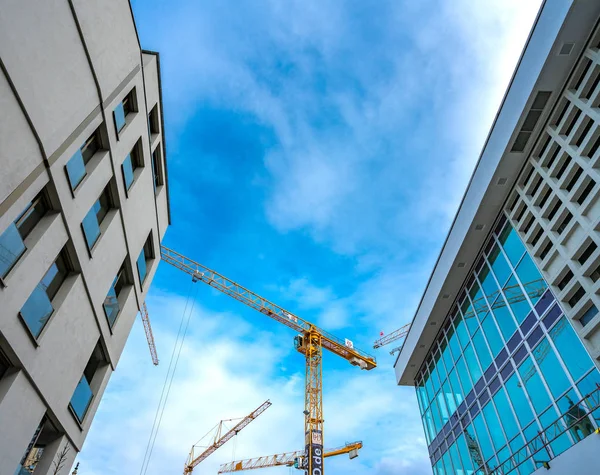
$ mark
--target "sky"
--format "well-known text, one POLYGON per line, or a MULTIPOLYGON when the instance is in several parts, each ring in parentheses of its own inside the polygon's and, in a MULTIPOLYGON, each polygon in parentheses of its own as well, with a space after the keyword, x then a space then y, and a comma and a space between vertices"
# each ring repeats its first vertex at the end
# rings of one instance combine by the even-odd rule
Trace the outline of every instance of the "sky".
MULTIPOLYGON (((413 387, 397 387, 389 349, 371 349, 380 331, 389 332, 411 321, 540 5, 540 0, 418 0, 269 0, 255 1, 131 0, 143 49, 160 51, 172 221, 163 244, 219 272, 379 358, 377 369, 365 373, 330 353, 324 356, 324 436, 326 448, 362 439, 364 446, 356 460, 341 456, 326 460, 328 474, 375 475, 430 474, 431 468, 413 387)), ((269 398, 273 406, 193 471, 216 474, 219 465, 232 460, 303 449, 304 359, 293 348, 294 332, 200 283, 192 284, 187 275, 161 262, 147 299, 160 365, 153 367, 139 318, 103 398, 78 462, 85 475, 149 474, 160 475, 181 473, 191 446, 221 420, 244 416, 269 398), (181 322, 187 329, 165 409, 147 470, 141 468, 181 322)), ((255 471, 256 475, 292 473, 293 469, 281 467, 255 471)))

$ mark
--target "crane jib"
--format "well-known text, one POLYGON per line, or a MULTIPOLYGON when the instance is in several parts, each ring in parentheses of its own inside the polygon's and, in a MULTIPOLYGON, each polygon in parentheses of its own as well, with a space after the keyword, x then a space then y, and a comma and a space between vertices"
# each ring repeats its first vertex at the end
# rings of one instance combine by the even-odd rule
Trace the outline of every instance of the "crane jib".
POLYGON ((370 369, 376 367, 376 358, 358 349, 348 345, 351 341, 338 338, 304 320, 279 306, 269 301, 222 275, 168 248, 161 246, 161 255, 163 260, 177 268, 191 275, 194 281, 201 281, 243 303, 298 332, 303 333, 313 330, 321 334, 323 347, 346 359, 355 365, 370 369))

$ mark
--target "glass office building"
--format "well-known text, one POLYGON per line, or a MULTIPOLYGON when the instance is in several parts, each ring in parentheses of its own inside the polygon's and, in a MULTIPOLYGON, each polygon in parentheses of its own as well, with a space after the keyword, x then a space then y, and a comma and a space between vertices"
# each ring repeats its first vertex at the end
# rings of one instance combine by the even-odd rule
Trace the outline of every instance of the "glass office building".
POLYGON ((600 437, 596 434, 600 421, 600 212, 600 2, 581 0, 544 0, 484 147, 394 366, 398 385, 415 387, 431 464, 435 474, 532 474, 597 474, 597 455, 600 451, 600 437))
POLYGON ((540 274, 516 232, 506 219, 501 219, 448 317, 416 379, 417 395, 435 474, 470 473, 492 471, 502 465, 504 469, 518 465, 515 473, 530 474, 536 469, 531 458, 519 463, 527 455, 534 455, 541 460, 550 460, 593 432, 598 426, 600 415, 587 415, 595 398, 586 399, 600 382, 600 374, 548 286, 540 274), (543 448, 533 440, 551 426, 566 429, 543 448))

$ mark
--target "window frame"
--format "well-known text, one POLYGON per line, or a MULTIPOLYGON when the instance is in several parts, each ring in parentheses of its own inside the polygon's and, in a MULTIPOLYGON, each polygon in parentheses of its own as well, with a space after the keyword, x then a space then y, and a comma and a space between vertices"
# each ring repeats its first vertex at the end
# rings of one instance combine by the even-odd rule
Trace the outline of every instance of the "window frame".
POLYGON ((56 312, 55 304, 56 296, 72 271, 72 266, 65 247, 59 253, 53 262, 36 285, 18 313, 19 318, 26 328, 28 333, 36 345, 43 334, 45 329, 56 312), (36 292, 43 292, 49 303, 51 310, 48 314, 43 316, 40 320, 45 320, 38 330, 31 328, 29 321, 31 318, 22 312, 25 307, 36 292), (54 266, 56 266, 56 272, 48 284, 43 282, 50 273, 54 266))
POLYGON ((71 157, 64 166, 65 173, 71 192, 74 193, 83 182, 88 174, 87 165, 98 152, 102 150, 102 143, 100 130, 100 126, 94 130, 94 131, 71 157), (75 184, 71 181, 71 177, 69 173, 68 165, 76 158, 79 158, 84 171, 79 180, 75 184))
POLYGON ((26 207, 8 227, 4 231, 0 236, 1 239, 12 227, 14 237, 19 236, 22 246, 22 248, 11 264, 7 268, 4 275, 0 275, 0 285, 5 286, 4 280, 9 274, 26 252, 27 250, 26 240, 41 221, 51 209, 50 201, 47 195, 46 187, 44 187, 32 200, 26 207), (28 219, 32 217, 36 217, 34 221, 28 219))
POLYGON ((108 183, 97 200, 94 203, 82 221, 81 226, 82 231, 86 245, 91 257, 91 252, 99 241, 102 234, 101 226, 104 220, 110 211, 110 210, 115 208, 114 203, 110 189, 110 183, 108 183), (97 228, 98 226, 98 234, 93 243, 90 244, 87 235, 86 228, 84 225, 85 221, 93 212, 95 213, 97 228), (98 202, 100 206, 98 210, 94 209, 98 202))
MULTIPOLYGON (((127 197, 129 197, 129 192, 137 180, 136 171, 137 170, 144 167, 142 143, 141 136, 121 164, 121 170, 125 192, 127 197), (127 185, 127 175, 125 169, 125 164, 127 160, 131 168, 131 182, 127 185)), ((138 177, 140 172, 137 172, 138 177)))
POLYGON ((154 248, 152 237, 152 232, 150 232, 136 260, 136 265, 141 288, 142 288, 148 276, 148 263, 155 259, 154 248), (145 270, 143 280, 141 275, 139 261, 143 254, 144 258, 145 270))
POLYGON ((115 129, 117 140, 119 140, 121 134, 126 128, 126 127, 130 121, 127 119, 129 115, 138 112, 136 97, 136 87, 134 86, 113 109, 113 124, 115 129), (123 123, 120 128, 117 121, 117 113, 116 113, 119 108, 122 110, 123 118, 123 123))
POLYGON ((119 269, 107 293, 105 300, 102 305, 110 329, 114 328, 122 309, 119 300, 120 296, 127 286, 131 285, 129 275, 127 271, 126 263, 124 262, 119 269), (117 305, 117 310, 115 315, 111 316, 107 310, 107 306, 106 301, 111 293, 112 290, 114 293, 117 305))

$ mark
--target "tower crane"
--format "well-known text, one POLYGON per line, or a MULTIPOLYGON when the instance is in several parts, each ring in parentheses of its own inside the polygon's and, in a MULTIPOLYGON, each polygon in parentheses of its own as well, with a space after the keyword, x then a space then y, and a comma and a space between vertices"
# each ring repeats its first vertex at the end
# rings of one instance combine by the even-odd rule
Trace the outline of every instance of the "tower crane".
MULTIPOLYGON (((518 284, 509 286, 503 288, 505 298, 497 298, 500 293, 500 289, 486 296, 479 297, 472 302, 472 306, 462 315, 465 319, 474 317, 477 314, 488 311, 488 302, 492 302, 491 309, 493 310, 509 305, 525 300, 525 295, 521 290, 520 286, 518 284)), ((377 349, 392 342, 403 339, 409 332, 411 324, 406 324, 400 328, 386 335, 381 335, 379 339, 374 342, 373 348, 377 349)), ((541 278, 525 283, 523 286, 530 299, 539 297, 544 293, 547 288, 544 280, 541 278)), ((401 350, 402 346, 398 346, 390 351, 392 355, 396 352, 401 350)))
POLYGON ((218 424, 213 443, 205 450, 195 457, 194 450, 196 446, 192 446, 188 459, 185 464, 183 474, 190 474, 196 466, 232 438, 239 432, 270 407, 272 403, 268 400, 267 400, 238 423, 231 429, 221 436, 224 421, 225 423, 234 419, 223 420, 218 424))
POLYGON ((305 449, 307 454, 303 468, 310 474, 323 474, 323 415, 322 392, 322 348, 326 349, 346 360, 351 364, 365 370, 370 370, 376 367, 375 358, 355 348, 352 341, 340 339, 273 303, 226 277, 168 248, 161 246, 162 260, 189 274, 194 282, 201 281, 214 288, 296 331, 298 335, 294 338, 295 349, 305 356, 305 428, 305 449))
MULTIPOLYGON (((305 465, 303 460, 305 453, 304 451, 291 452, 231 462, 221 465, 219 469, 218 474, 265 468, 269 467, 282 466, 294 467, 299 469, 305 465)), ((358 450, 362 448, 362 441, 356 442, 348 443, 342 447, 326 450, 323 455, 323 458, 326 458, 343 454, 348 453, 350 460, 358 456, 358 450)))

